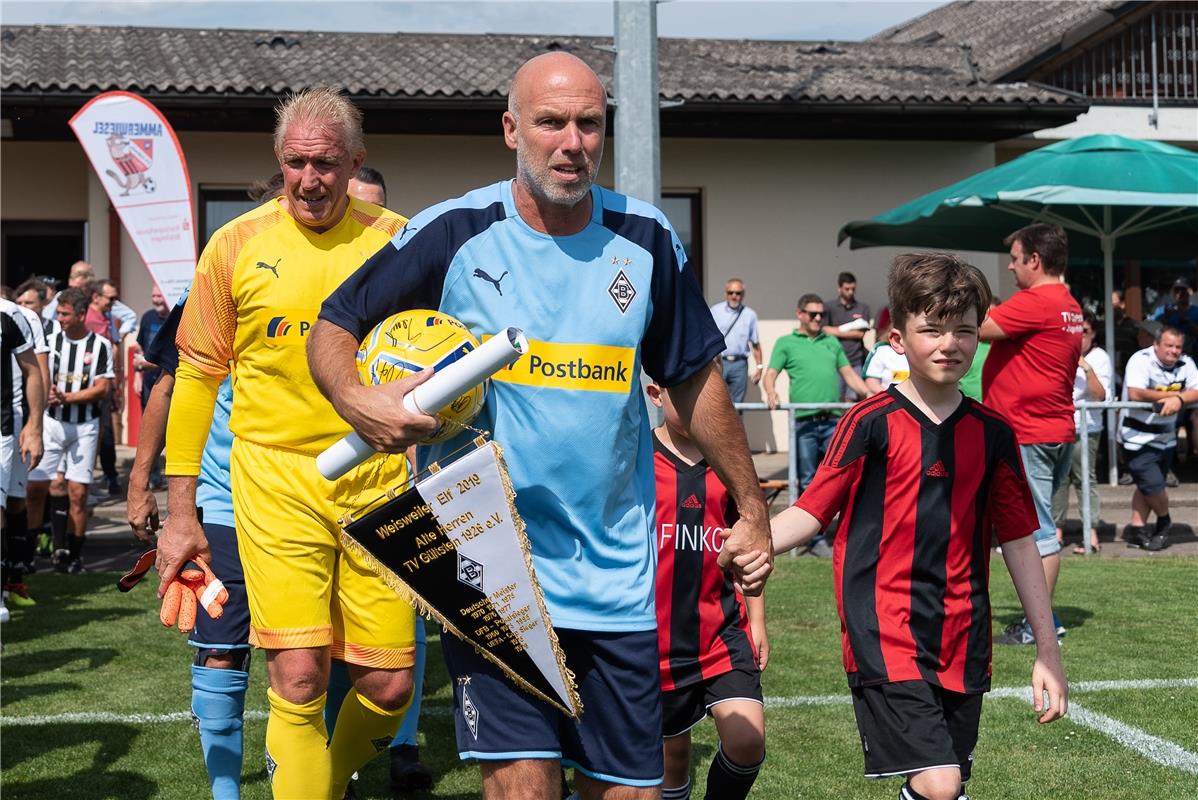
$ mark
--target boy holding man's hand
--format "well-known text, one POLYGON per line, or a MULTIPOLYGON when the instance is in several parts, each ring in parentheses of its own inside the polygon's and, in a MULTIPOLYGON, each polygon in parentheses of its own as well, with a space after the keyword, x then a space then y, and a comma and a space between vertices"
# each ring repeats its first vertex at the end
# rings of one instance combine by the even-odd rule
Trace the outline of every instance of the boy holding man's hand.
MULTIPOLYGON (((1039 555, 1031 535, 1039 525, 1013 431, 1002 416, 962 395, 957 384, 971 365, 978 343, 978 327, 990 304, 991 292, 982 272, 946 253, 920 253, 897 256, 890 269, 891 346, 909 359, 910 378, 852 407, 841 420, 815 478, 797 502, 772 520, 774 553, 782 553, 816 536, 839 512, 840 520, 834 547, 834 583, 842 630, 843 656, 863 745, 866 777, 906 776, 900 795, 904 800, 958 800, 969 777, 983 694, 990 689, 991 617, 988 589, 988 564, 993 530, 1037 642, 1032 687, 1040 723, 1055 721, 1067 711, 1067 688, 1039 555)), ((736 559, 748 571, 766 563, 766 554, 754 553, 736 559)))

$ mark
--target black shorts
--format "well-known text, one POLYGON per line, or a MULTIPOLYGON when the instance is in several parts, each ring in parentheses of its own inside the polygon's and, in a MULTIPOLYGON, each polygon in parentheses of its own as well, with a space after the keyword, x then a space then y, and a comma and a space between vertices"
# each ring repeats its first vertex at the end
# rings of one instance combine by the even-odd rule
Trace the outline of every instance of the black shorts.
POLYGON ((1166 476, 1172 465, 1176 447, 1172 446, 1164 449, 1145 446, 1137 450, 1124 449, 1125 464, 1138 490, 1145 496, 1153 496, 1166 490, 1166 476))
POLYGON ((564 766, 572 767, 599 781, 641 787, 659 786, 663 776, 661 697, 656 631, 602 632, 556 629, 568 666, 574 673, 583 706, 582 716, 574 721, 545 702, 515 686, 500 669, 476 653, 472 646, 445 632, 441 637, 442 651, 454 689, 455 731, 459 757, 464 760, 559 759, 564 766))
POLYGON ((720 675, 679 688, 662 692, 663 718, 663 735, 668 738, 686 733, 708 715, 712 706, 728 700, 748 700, 763 704, 763 698, 760 681, 760 672, 756 670, 734 669, 720 675))
POLYGON ((196 615, 196 626, 187 640, 192 646, 206 650, 248 649, 250 617, 243 570, 238 551, 236 533, 234 527, 204 522, 203 529, 208 542, 212 560, 210 566, 214 574, 224 585, 229 595, 220 618, 213 619, 200 609, 196 615))
POLYGON ((969 779, 977 739, 982 702, 982 694, 960 694, 923 681, 914 680, 894 683, 852 688, 853 704, 863 747, 865 776, 871 778, 892 777, 936 768, 959 767, 963 783, 969 779))

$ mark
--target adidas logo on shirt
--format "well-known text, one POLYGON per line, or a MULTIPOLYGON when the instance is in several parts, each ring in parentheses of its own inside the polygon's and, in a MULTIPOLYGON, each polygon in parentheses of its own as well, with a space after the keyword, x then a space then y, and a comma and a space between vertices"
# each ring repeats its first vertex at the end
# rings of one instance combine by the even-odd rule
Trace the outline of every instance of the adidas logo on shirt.
POLYGON ((701 502, 700 502, 695 494, 692 494, 684 500, 682 504, 682 508, 698 509, 703 507, 701 502))
POLYGON ((925 476, 931 477, 946 478, 950 476, 942 461, 939 460, 926 470, 925 476))

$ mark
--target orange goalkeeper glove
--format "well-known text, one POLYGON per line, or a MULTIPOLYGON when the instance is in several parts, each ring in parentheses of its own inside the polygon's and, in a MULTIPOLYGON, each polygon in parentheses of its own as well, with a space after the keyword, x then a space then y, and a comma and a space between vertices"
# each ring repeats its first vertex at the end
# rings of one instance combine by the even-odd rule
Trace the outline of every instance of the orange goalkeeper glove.
MULTIPOLYGON (((202 607, 211 618, 216 619, 222 617, 224 604, 228 599, 228 591, 210 569, 204 560, 197 556, 185 565, 167 587, 160 610, 160 620, 165 627, 173 627, 177 624, 181 632, 188 633, 194 629, 198 607, 202 607)), ((156 550, 150 550, 142 555, 133 569, 118 581, 118 588, 123 592, 129 591, 147 574, 155 559, 156 550)))

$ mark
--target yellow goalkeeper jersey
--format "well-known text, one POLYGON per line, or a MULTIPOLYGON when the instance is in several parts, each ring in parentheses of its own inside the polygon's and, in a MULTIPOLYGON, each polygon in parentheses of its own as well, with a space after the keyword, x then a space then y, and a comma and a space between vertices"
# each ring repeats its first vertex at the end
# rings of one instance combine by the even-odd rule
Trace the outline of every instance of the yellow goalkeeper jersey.
POLYGON ((231 221, 215 234, 201 255, 177 336, 179 363, 167 441, 168 472, 182 475, 197 474, 210 419, 200 419, 221 382, 232 370, 234 393, 230 429, 239 439, 314 455, 351 431, 316 387, 309 372, 305 346, 324 299, 400 230, 407 219, 374 205, 352 198, 341 222, 320 234, 295 221, 278 198, 231 221))

